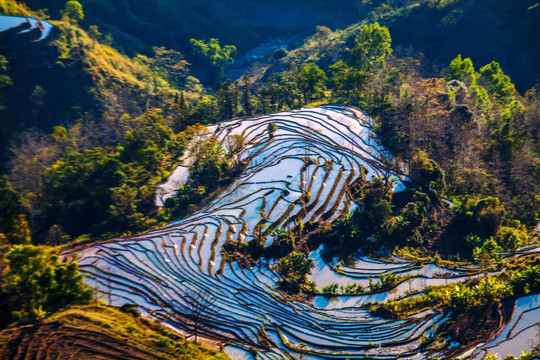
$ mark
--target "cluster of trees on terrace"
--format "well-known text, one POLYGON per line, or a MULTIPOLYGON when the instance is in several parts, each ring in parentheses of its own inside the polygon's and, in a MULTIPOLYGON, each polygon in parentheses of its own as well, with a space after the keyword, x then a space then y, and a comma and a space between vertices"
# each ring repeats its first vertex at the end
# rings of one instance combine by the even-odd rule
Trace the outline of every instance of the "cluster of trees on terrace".
POLYGON ((92 299, 92 290, 83 283, 83 277, 79 272, 77 262, 68 263, 58 262, 58 258, 53 249, 28 245, 15 245, 9 249, 3 248, 0 251, 0 305, 2 309, 0 316, 0 330, 15 321, 24 324, 42 320, 47 316, 61 309, 70 304, 86 304, 92 299))
POLYGON ((485 275, 480 278, 473 278, 464 283, 438 286, 427 286, 421 295, 372 305, 370 311, 381 316, 393 318, 402 318, 426 309, 436 307, 441 308, 448 307, 462 313, 462 310, 475 309, 493 304, 505 298, 534 294, 540 291, 540 282, 538 276, 540 272, 540 260, 532 258, 528 258, 523 261, 508 262, 508 272, 503 274, 485 275))

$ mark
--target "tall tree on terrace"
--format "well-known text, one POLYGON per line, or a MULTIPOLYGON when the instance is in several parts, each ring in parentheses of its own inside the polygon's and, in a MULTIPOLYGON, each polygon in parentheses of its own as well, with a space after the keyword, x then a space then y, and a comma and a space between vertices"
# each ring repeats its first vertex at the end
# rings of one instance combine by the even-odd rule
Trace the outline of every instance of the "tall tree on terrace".
POLYGON ((210 293, 200 289, 194 290, 187 290, 184 295, 183 298, 185 310, 185 315, 191 322, 191 326, 196 343, 198 339, 198 335, 202 328, 209 328, 211 323, 211 319, 220 315, 215 304, 216 300, 210 293))
POLYGON ((220 120, 232 119, 237 115, 238 109, 238 100, 239 96, 237 87, 229 79, 225 82, 220 84, 219 88, 216 95, 217 100, 219 108, 219 113, 218 115, 220 120))
POLYGON ((242 77, 243 88, 242 97, 242 103, 244 110, 246 116, 250 116, 253 115, 253 107, 251 103, 251 83, 249 78, 249 74, 245 71, 242 77))

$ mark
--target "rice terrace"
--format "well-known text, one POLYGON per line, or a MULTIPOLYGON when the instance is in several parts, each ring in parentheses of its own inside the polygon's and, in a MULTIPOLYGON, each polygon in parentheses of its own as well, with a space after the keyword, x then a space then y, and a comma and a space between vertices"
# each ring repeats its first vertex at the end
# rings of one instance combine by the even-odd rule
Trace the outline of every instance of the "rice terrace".
MULTIPOLYGON (((209 337, 231 342, 227 351, 234 355, 256 348, 262 358, 306 357, 342 359, 375 356, 379 358, 422 358, 428 356, 418 349, 424 338, 429 338, 448 315, 443 312, 428 310, 400 321, 386 321, 372 316, 360 305, 404 296, 411 287, 420 291, 426 286, 466 280, 481 273, 479 268, 447 269, 397 258, 385 262, 363 257, 351 267, 337 272, 318 255, 311 277, 319 287, 332 276, 339 285, 360 284, 368 287, 368 279, 385 274, 411 275, 412 279, 385 291, 353 296, 314 296, 308 304, 288 300, 275 289, 280 276, 274 272, 275 262, 261 261, 251 268, 242 268, 238 263, 223 256, 227 242, 261 241, 266 248, 279 241, 274 229, 295 229, 300 222, 331 221, 352 211, 357 205, 351 199, 350 186, 359 179, 367 180, 379 176, 393 182, 393 191, 403 191, 406 175, 389 170, 390 155, 378 145, 376 136, 369 127, 370 119, 356 109, 328 106, 229 121, 209 127, 204 136, 215 136, 223 149, 228 149, 234 135, 241 135, 246 144, 235 156, 249 164, 241 176, 194 215, 175 222, 160 230, 127 239, 118 239, 84 249, 78 258, 80 268, 92 285, 98 285, 101 292, 110 297, 112 305, 117 306, 133 303, 151 317, 189 332, 191 323, 178 314, 191 313, 191 301, 201 301, 212 308, 201 312, 205 325, 199 331, 209 337), (275 124, 275 132, 269 133, 269 124, 275 124), (212 294, 211 300, 202 297, 201 293, 212 294)), ((517 300, 511 322, 500 335, 474 352, 477 356, 512 342, 525 340, 519 334, 535 339, 534 324, 529 321, 540 314, 540 300, 536 295, 517 300)))
POLYGON ((0 360, 229 360, 336 360, 341 359, 540 360, 540 12, 537 0, 335 0, 331 1, 289 0, 0 0, 0 360))

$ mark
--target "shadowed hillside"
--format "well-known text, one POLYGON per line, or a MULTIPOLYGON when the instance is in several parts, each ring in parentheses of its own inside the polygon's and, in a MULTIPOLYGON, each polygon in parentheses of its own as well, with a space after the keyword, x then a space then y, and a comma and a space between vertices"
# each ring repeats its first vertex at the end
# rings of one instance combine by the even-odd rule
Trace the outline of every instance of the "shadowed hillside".
MULTIPOLYGON (((475 63, 487 63, 493 60, 498 61, 515 82, 521 92, 533 86, 538 79, 540 64, 540 41, 537 35, 540 31, 540 6, 533 0, 505 1, 474 0, 470 1, 415 0, 321 1, 267 1, 228 0, 191 2, 149 1, 119 1, 85 0, 81 2, 85 9, 86 17, 82 26, 97 24, 103 33, 110 33, 115 40, 115 46, 133 55, 140 52, 151 54, 152 45, 178 49, 191 57, 190 38, 205 39, 216 37, 225 43, 235 45, 240 55, 262 43, 279 38, 287 43, 291 50, 302 44, 303 37, 314 33, 316 24, 338 30, 367 19, 387 25, 393 35, 395 46, 421 51, 434 66, 442 68, 459 53, 472 59, 475 63)), ((56 17, 65 4, 62 0, 48 1, 49 14, 56 17)), ((41 1, 27 0, 27 4, 36 9, 43 7, 41 1)))

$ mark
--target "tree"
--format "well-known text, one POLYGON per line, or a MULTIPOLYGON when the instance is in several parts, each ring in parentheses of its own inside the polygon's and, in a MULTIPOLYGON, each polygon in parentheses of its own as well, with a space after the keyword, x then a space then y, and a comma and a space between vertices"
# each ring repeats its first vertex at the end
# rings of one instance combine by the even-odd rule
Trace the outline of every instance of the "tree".
POLYGON ((512 289, 514 295, 519 295, 533 293, 540 291, 540 268, 539 264, 534 266, 529 266, 522 271, 518 271, 513 274, 509 282, 512 289))
POLYGON ((472 296, 472 292, 470 288, 462 284, 457 284, 452 291, 447 293, 450 301, 450 305, 454 307, 466 307, 470 305, 473 301, 472 296))
POLYGON ((228 143, 229 156, 233 156, 240 151, 243 147, 245 143, 246 138, 243 136, 238 134, 234 134, 227 137, 228 143))
POLYGON ((270 138, 272 138, 277 130, 277 126, 275 122, 273 121, 267 124, 267 130, 269 134, 270 138))
POLYGON ((90 37, 95 40, 99 40, 103 34, 100 32, 97 25, 90 25, 88 30, 87 32, 90 37))
POLYGON ((459 55, 454 59, 452 60, 449 66, 446 70, 446 81, 456 80, 463 81, 468 87, 476 83, 478 76, 475 71, 471 58, 466 58, 462 60, 461 55, 459 55))
POLYGON ((25 214, 19 214, 15 219, 13 225, 13 231, 9 234, 10 238, 9 239, 11 243, 18 244, 29 244, 31 241, 31 233, 29 225, 25 214))
POLYGON ((280 103, 281 94, 283 89, 281 85, 278 83, 276 75, 272 74, 269 78, 265 85, 261 88, 259 98, 259 112, 272 112, 277 111, 280 103))
POLYGON ((308 258, 306 254, 299 252, 293 252, 286 257, 282 258, 278 261, 278 271, 283 275, 298 283, 304 283, 307 277, 314 265, 314 259, 308 258))
POLYGON ((159 68, 161 68, 167 72, 168 79, 178 85, 184 82, 189 75, 190 70, 189 69, 190 64, 185 60, 183 54, 175 50, 167 49, 163 47, 154 47, 153 49, 156 55, 153 61, 153 65, 159 68))
POLYGON ((121 185, 125 178, 125 174, 121 171, 123 166, 119 159, 118 154, 110 154, 106 149, 98 147, 81 153, 77 152, 71 152, 64 158, 60 160, 48 170, 46 176, 45 198, 54 199, 49 206, 49 226, 56 224, 60 225, 68 234, 76 236, 94 230, 93 226, 107 220, 106 213, 113 201, 111 189, 121 185))
POLYGON ((272 54, 272 58, 276 60, 282 59, 288 55, 288 52, 286 48, 281 47, 281 48, 276 49, 272 54))
POLYGON ((146 169, 152 171, 156 169, 162 156, 163 152, 171 142, 173 135, 172 131, 164 124, 165 120, 160 109, 148 109, 146 112, 132 121, 132 130, 127 131, 125 136, 121 158, 122 162, 136 162, 142 165, 146 169))
POLYGON ((501 299, 501 298, 507 294, 507 289, 503 283, 494 277, 486 277, 488 278, 481 279, 480 283, 473 288, 473 294, 476 301, 481 305, 490 304, 501 299))
POLYGON ((280 78, 280 84, 278 88, 279 90, 278 94, 279 100, 280 105, 285 105, 291 108, 300 103, 302 95, 298 87, 298 84, 295 72, 287 72, 282 74, 280 78))
POLYGON ((220 46, 218 38, 211 38, 207 44, 204 40, 190 39, 190 43, 193 49, 194 54, 214 68, 215 72, 215 78, 211 80, 219 80, 222 76, 226 64, 234 62, 234 57, 236 54, 236 46, 230 45, 220 46))
POLYGON ((351 65, 359 69, 367 71, 377 68, 382 68, 386 66, 386 59, 392 53, 390 32, 388 28, 383 26, 382 27, 377 23, 366 25, 361 28, 360 32, 355 41, 355 45, 351 51, 351 57, 350 61, 351 65))
POLYGON ((348 66, 346 62, 341 60, 336 63, 330 66, 329 69, 332 75, 330 79, 336 90, 341 91, 348 93, 351 89, 351 75, 352 69, 348 66))
POLYGON ((480 69, 480 83, 486 86, 489 93, 495 96, 498 101, 505 104, 510 102, 514 99, 514 95, 516 92, 514 84, 511 82, 510 77, 504 74, 498 62, 492 61, 491 63, 486 65, 480 69))
POLYGON ((327 77, 324 71, 317 66, 316 64, 312 63, 303 63, 299 68, 298 73, 298 77, 297 79, 299 88, 302 92, 304 99, 304 103, 306 104, 311 101, 315 98, 321 97, 326 89, 326 85, 327 77))
POLYGON ((442 168, 433 160, 428 158, 426 153, 420 150, 417 155, 413 159, 410 170, 411 179, 414 185, 418 186, 423 191, 427 193, 431 191, 436 192, 439 196, 443 195, 446 187, 445 174, 442 168))
POLYGON ((137 189, 124 184, 122 186, 111 188, 112 198, 112 203, 109 207, 107 214, 110 222, 115 224, 114 228, 121 229, 130 228, 135 230, 140 229, 144 219, 144 215, 136 210, 138 202, 137 195, 137 189))
POLYGON ((243 88, 242 95, 242 103, 244 110, 245 115, 248 116, 252 116, 253 114, 253 106, 251 102, 251 85, 248 72, 244 72, 243 76, 242 77, 243 88))
POLYGON ((1 316, 0 328, 8 322, 13 320, 28 321, 58 310, 69 304, 87 302, 91 296, 91 290, 83 282, 83 278, 78 270, 78 266, 75 262, 68 264, 58 262, 58 256, 52 254, 41 248, 29 245, 14 245, 6 256, 8 268, 3 277, 0 300, 3 311, 8 313, 1 316), (37 312, 33 309, 42 310, 37 312))
POLYGON ((10 88, 13 84, 11 77, 9 76, 8 63, 7 59, 2 55, 0 55, 0 97, 3 101, 0 101, 0 111, 4 110, 5 106, 4 102, 7 94, 4 89, 10 88))
POLYGON ((0 176, 0 233, 2 233, 8 237, 10 237, 10 233, 14 230, 14 225, 21 211, 21 197, 19 193, 14 190, 8 180, 7 176, 0 176))
POLYGON ((46 244, 53 245, 57 245, 62 244, 70 240, 71 239, 69 235, 67 235, 59 225, 55 224, 49 228, 49 230, 45 239, 46 244))
POLYGON ((64 10, 62 14, 68 21, 72 23, 76 23, 79 21, 84 19, 83 7, 82 6, 78 1, 74 0, 71 0, 66 3, 64 10))
POLYGON ((11 79, 8 74, 9 73, 8 68, 8 62, 4 55, 0 55, 0 89, 9 86, 13 85, 13 83, 11 79))
POLYGON ((201 185, 202 185, 210 192, 214 190, 219 186, 219 182, 230 175, 231 167, 227 160, 225 151, 219 144, 218 140, 214 137, 210 137, 209 139, 199 141, 192 152, 194 158, 191 173, 191 179, 201 185))
POLYGON ((220 110, 216 99, 214 96, 204 96, 197 104, 193 111, 189 117, 191 124, 198 123, 203 124, 207 124, 215 122, 220 110))
POLYGON ((510 251, 514 251, 518 248, 523 244, 524 244, 528 237, 526 228, 522 225, 517 227, 512 227, 502 226, 498 233, 497 237, 497 241, 505 250, 510 251))
POLYGON ((219 44, 219 40, 215 38, 211 38, 209 42, 207 43, 202 40, 190 39, 190 42, 194 50, 197 55, 201 55, 208 59, 213 66, 219 67, 224 65, 229 62, 231 63, 234 62, 234 56, 236 53, 236 47, 231 45, 226 45, 223 47, 219 44))
POLYGON ((238 110, 238 100, 239 96, 237 87, 229 79, 225 82, 220 84, 219 88, 217 92, 216 97, 219 109, 218 118, 220 120, 232 119, 232 118, 236 117, 238 110))
POLYGON ((182 298, 184 307, 184 316, 188 318, 191 322, 191 326, 195 339, 196 343, 198 339, 198 335, 202 328, 209 328, 213 318, 219 317, 219 312, 216 305, 216 300, 211 293, 197 287, 195 290, 187 289, 182 298))
POLYGON ((462 235, 468 248, 472 250, 473 248, 483 246, 485 239, 489 239, 497 236, 503 222, 506 212, 505 208, 500 203, 499 199, 494 197, 489 197, 481 199, 473 199, 467 197, 456 199, 455 205, 452 209, 453 213, 453 217, 451 223, 453 230, 462 235))
POLYGON ((481 268, 487 271, 489 267, 494 260, 498 259, 498 253, 502 252, 502 247, 498 246, 497 242, 493 238, 489 238, 491 239, 486 240, 481 247, 477 247, 473 249, 473 257, 476 263, 480 264, 481 268))

